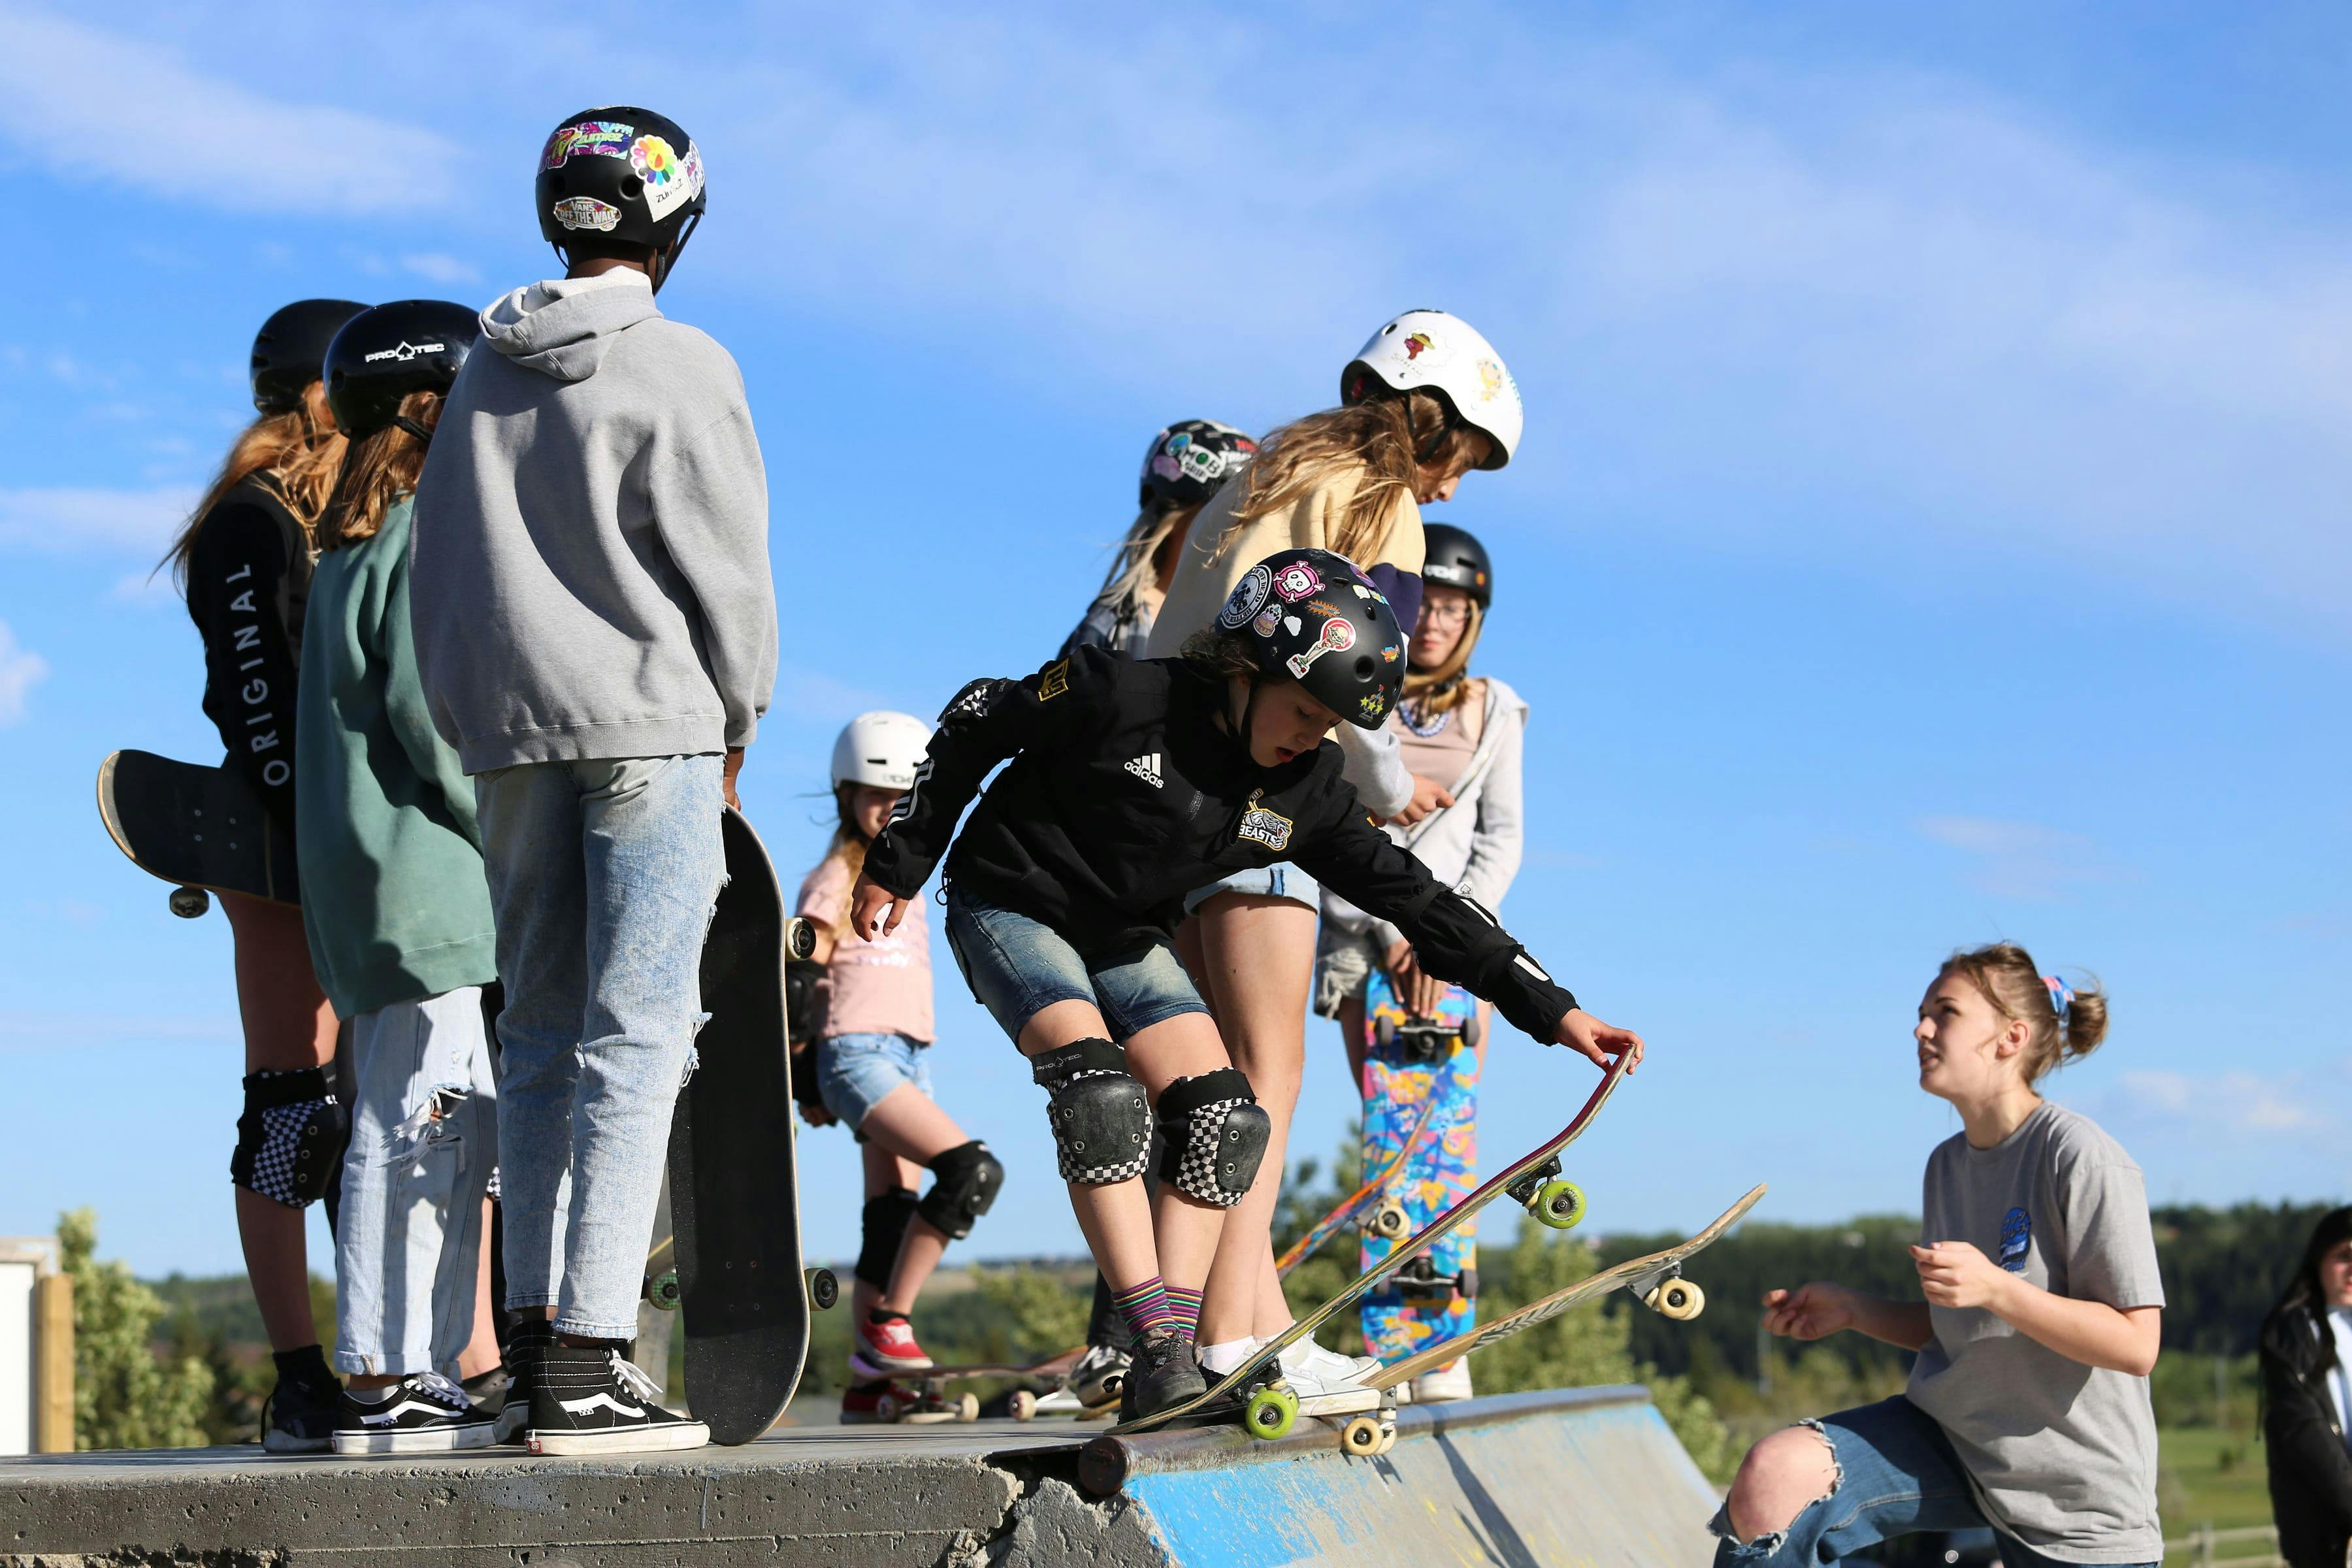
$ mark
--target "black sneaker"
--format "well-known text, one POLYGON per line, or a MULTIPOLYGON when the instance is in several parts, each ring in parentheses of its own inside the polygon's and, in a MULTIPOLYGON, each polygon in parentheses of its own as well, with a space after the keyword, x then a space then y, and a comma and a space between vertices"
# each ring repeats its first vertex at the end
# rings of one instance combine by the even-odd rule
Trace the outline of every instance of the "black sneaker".
POLYGON ((548 1345, 539 1355, 530 1375, 529 1424, 523 1438, 533 1454, 563 1455, 670 1451, 704 1447, 709 1439, 706 1425, 663 1409, 653 1402, 659 1386, 611 1345, 575 1347, 558 1342, 548 1345))
POLYGON ((278 1372, 277 1383, 263 1403, 260 1418, 262 1447, 276 1455, 328 1452, 337 1426, 341 1386, 326 1365, 320 1348, 313 1345, 300 1351, 272 1355, 278 1372))
POLYGON ((469 1401, 493 1417, 502 1415, 510 1382, 507 1369, 502 1364, 461 1380, 460 1385, 469 1401))
POLYGON ((347 1389, 342 1395, 331 1446, 336 1453, 346 1455, 432 1453, 488 1447, 493 1440, 496 1415, 473 1405, 461 1386, 438 1373, 409 1373, 373 1401, 347 1389))
POLYGON ((1099 1409, 1118 1400, 1132 1356, 1127 1349, 1091 1343, 1069 1372, 1065 1386, 1085 1408, 1099 1409))
POLYGON ((530 1379, 539 1356, 554 1339, 550 1321, 536 1316, 513 1328, 504 1352, 507 1389, 499 1409, 494 1441, 499 1444, 521 1443, 530 1413, 530 1379))
POLYGON ((1192 1343, 1172 1329, 1160 1329, 1146 1335, 1137 1342, 1120 1388, 1120 1420, 1129 1421, 1151 1415, 1205 1394, 1209 1385, 1193 1355, 1192 1343))

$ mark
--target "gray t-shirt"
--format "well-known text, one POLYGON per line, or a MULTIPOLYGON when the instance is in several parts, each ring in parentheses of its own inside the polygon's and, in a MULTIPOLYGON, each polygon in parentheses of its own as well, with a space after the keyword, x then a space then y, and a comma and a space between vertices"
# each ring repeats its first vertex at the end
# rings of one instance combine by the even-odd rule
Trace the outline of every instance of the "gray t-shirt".
MULTIPOLYGON (((1941 1425, 1974 1482, 1978 1500, 1993 1522, 2029 1547, 2061 1562, 2141 1564, 2164 1555, 2156 1500, 2158 1445, 2147 1379, 2079 1363, 2033 1341, 1987 1310, 1930 1307, 1934 1336, 1917 1355, 1906 1392, 1912 1403, 1941 1425)), ((1978 1151, 1958 1133, 1932 1152, 1925 1174, 1921 1242, 1968 1241, 1998 1264, 2053 1294, 2128 1309, 2164 1305, 2143 1174, 2120 1146, 2088 1119, 2045 1101, 1997 1147, 1978 1151)))

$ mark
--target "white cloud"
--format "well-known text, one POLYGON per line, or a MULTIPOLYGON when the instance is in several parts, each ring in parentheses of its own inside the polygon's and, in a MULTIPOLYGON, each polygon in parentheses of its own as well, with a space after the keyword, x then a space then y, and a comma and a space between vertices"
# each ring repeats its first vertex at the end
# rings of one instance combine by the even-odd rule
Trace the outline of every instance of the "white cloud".
POLYGON ((2333 1129, 2334 1118, 2326 1111, 2333 1101, 2300 1091, 2303 1074, 2259 1075, 2240 1070, 2196 1075, 2168 1070, 2138 1070, 2123 1073, 2110 1096, 2122 1110, 2144 1117, 2187 1123, 2208 1131, 2243 1135, 2286 1135, 2321 1132, 2333 1129))
POLYGON ((445 253, 428 252, 404 255, 401 258, 401 265, 409 271, 435 282, 446 285, 480 283, 482 277, 480 269, 472 264, 445 253))
POLYGON ((12 628, 4 621, 0 621, 0 728, 11 725, 24 718, 28 692, 50 673, 47 662, 38 655, 18 647, 12 628))
POLYGON ((2091 840, 2083 836, 2031 824, 1967 816, 1942 816, 1922 819, 1916 826, 1924 837, 1972 857, 1974 865, 1965 879, 1969 885, 1996 897, 2044 900, 2058 898, 2075 886, 2116 879, 2116 872, 2102 865, 2091 840))
POLYGON ((0 1013, 0 1053, 21 1053, 69 1049, 79 1051, 173 1042, 236 1040, 240 1033, 234 1016, 155 1016, 15 1011, 0 1013))
POLYGON ((0 26, 9 44, 0 54, 0 80, 22 119, 40 124, 51 180, 61 174, 96 176, 176 200, 239 213, 339 214, 360 217, 441 212, 461 186, 457 148, 432 130, 323 105, 276 101, 225 78, 202 73, 163 48, 27 7, 0 4, 0 26), (361 178, 352 150, 396 147, 398 157, 372 159, 361 178))
POLYGON ((90 552, 126 553, 149 561, 161 557, 198 499, 201 491, 187 486, 163 486, 142 489, 67 487, 0 489, 0 548, 55 553, 90 552))

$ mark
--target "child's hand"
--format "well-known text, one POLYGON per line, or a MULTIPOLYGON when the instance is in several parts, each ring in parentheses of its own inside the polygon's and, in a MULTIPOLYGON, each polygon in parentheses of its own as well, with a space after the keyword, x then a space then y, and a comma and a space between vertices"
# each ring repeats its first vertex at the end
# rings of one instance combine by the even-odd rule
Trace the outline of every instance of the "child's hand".
POLYGON ((1579 1007, 1564 1015, 1553 1041, 1576 1050, 1604 1070, 1611 1066, 1611 1058, 1630 1054, 1627 1071, 1630 1076, 1644 1055, 1644 1044, 1636 1033, 1601 1022, 1579 1007))
POLYGON ((1775 1335, 1804 1341, 1814 1341, 1853 1325, 1854 1317, 1848 1292, 1840 1285, 1813 1281, 1792 1292, 1782 1289, 1769 1290, 1763 1298, 1765 1327, 1775 1335))
POLYGON ((745 748, 734 747, 726 751, 722 765, 722 794, 726 805, 740 812, 742 808, 737 788, 737 783, 745 757, 745 748))
POLYGON ((1405 826, 1414 825, 1436 809, 1449 807, 1456 804, 1454 795, 1436 781, 1415 774, 1413 798, 1390 821, 1405 826))
POLYGON ((1943 1241, 1928 1247, 1913 1246, 1910 1249, 1928 1303, 1949 1308, 1985 1308, 1998 1311, 2019 1278, 2000 1268, 1971 1244, 1960 1241, 1943 1241))
POLYGON ((908 901, 888 892, 862 874, 853 891, 850 920, 851 929, 864 940, 873 941, 895 931, 904 918, 908 901))

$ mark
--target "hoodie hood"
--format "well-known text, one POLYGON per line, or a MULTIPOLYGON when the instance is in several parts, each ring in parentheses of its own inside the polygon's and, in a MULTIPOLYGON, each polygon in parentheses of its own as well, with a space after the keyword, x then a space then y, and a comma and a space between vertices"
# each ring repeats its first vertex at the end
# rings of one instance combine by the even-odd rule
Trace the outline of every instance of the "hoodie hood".
POLYGON ((512 290, 480 314, 485 343, 511 361, 562 382, 575 383, 593 377, 617 334, 643 321, 660 317, 649 283, 644 275, 624 268, 591 278, 541 281, 512 290))

